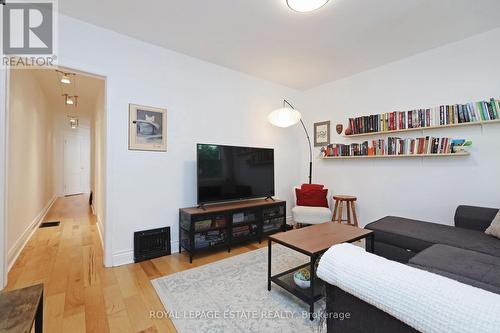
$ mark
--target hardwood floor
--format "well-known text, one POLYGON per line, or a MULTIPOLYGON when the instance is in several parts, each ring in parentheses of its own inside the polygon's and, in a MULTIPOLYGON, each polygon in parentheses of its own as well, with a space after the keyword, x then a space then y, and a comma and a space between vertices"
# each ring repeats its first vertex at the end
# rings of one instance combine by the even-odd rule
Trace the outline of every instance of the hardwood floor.
POLYGON ((88 205, 88 196, 81 195, 59 198, 44 219, 48 221, 61 220, 60 226, 38 229, 29 241, 9 273, 7 290, 20 288, 39 283, 44 283, 44 331, 49 333, 66 332, 117 332, 121 333, 136 332, 176 332, 175 328, 169 319, 150 319, 149 312, 164 309, 149 280, 185 270, 262 247, 266 244, 251 243, 232 249, 231 254, 224 251, 211 253, 197 257, 190 265, 186 254, 176 254, 139 263, 106 269, 102 264, 103 253, 94 217, 88 205))

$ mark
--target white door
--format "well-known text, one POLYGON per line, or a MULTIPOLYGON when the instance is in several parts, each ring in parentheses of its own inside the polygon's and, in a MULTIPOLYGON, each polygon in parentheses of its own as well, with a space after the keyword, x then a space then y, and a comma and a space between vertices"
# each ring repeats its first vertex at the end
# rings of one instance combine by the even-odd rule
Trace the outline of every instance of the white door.
POLYGON ((88 138, 81 135, 68 133, 64 137, 64 195, 73 195, 88 192, 89 188, 90 147, 88 138))

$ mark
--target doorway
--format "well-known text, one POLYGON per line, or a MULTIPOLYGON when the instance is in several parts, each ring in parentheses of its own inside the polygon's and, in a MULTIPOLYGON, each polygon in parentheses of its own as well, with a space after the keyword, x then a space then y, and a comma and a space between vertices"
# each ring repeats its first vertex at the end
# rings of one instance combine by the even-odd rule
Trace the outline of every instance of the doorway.
MULTIPOLYGON (((102 246, 104 246, 106 181, 105 175, 106 165, 105 151, 106 141, 106 110, 105 106, 106 80, 102 77, 67 68, 35 69, 11 70, 6 74, 6 116, 5 123, 6 151, 0 158, 5 158, 5 196, 2 200, 5 206, 5 234, 3 238, 5 253, 2 257, 5 261, 3 273, 9 271, 16 261, 19 255, 40 224, 45 221, 52 206, 60 197, 82 194, 94 200, 87 200, 89 209, 94 216, 102 246)), ((81 205, 82 200, 70 201, 81 205)))
POLYGON ((66 196, 87 193, 91 193, 90 176, 90 132, 86 130, 78 132, 64 132, 64 139, 63 158, 64 170, 63 174, 64 194, 66 196))

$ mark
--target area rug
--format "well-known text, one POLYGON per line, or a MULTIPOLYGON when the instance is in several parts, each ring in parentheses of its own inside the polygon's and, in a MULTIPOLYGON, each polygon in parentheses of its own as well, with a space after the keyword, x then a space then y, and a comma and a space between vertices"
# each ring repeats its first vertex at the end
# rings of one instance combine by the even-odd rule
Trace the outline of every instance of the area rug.
MULTIPOLYGON (((308 305, 275 284, 272 284, 272 291, 267 291, 267 247, 178 273, 155 279, 152 283, 166 310, 164 314, 172 320, 179 333, 204 332, 216 333, 221 332, 288 332, 326 332, 326 328, 319 318, 325 307, 324 299, 315 304, 316 320, 310 321, 308 314, 308 305)), ((279 245, 273 245, 272 270, 274 274, 308 262, 308 257, 279 245)))

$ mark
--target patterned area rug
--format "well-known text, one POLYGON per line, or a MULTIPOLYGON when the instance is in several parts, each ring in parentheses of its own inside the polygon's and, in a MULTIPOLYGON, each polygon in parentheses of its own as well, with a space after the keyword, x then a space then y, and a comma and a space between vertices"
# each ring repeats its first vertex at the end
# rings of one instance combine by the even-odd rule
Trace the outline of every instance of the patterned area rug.
MULTIPOLYGON (((327 332, 320 319, 310 321, 308 315, 308 305, 273 283, 271 292, 267 291, 267 247, 264 248, 178 273, 153 280, 152 283, 166 310, 165 315, 171 318, 179 333, 204 332, 256 332, 287 332, 327 332)), ((273 245, 273 274, 283 271, 307 262, 308 257, 279 245, 273 245)), ((325 303, 321 300, 315 304, 316 316, 324 311, 325 303)))

